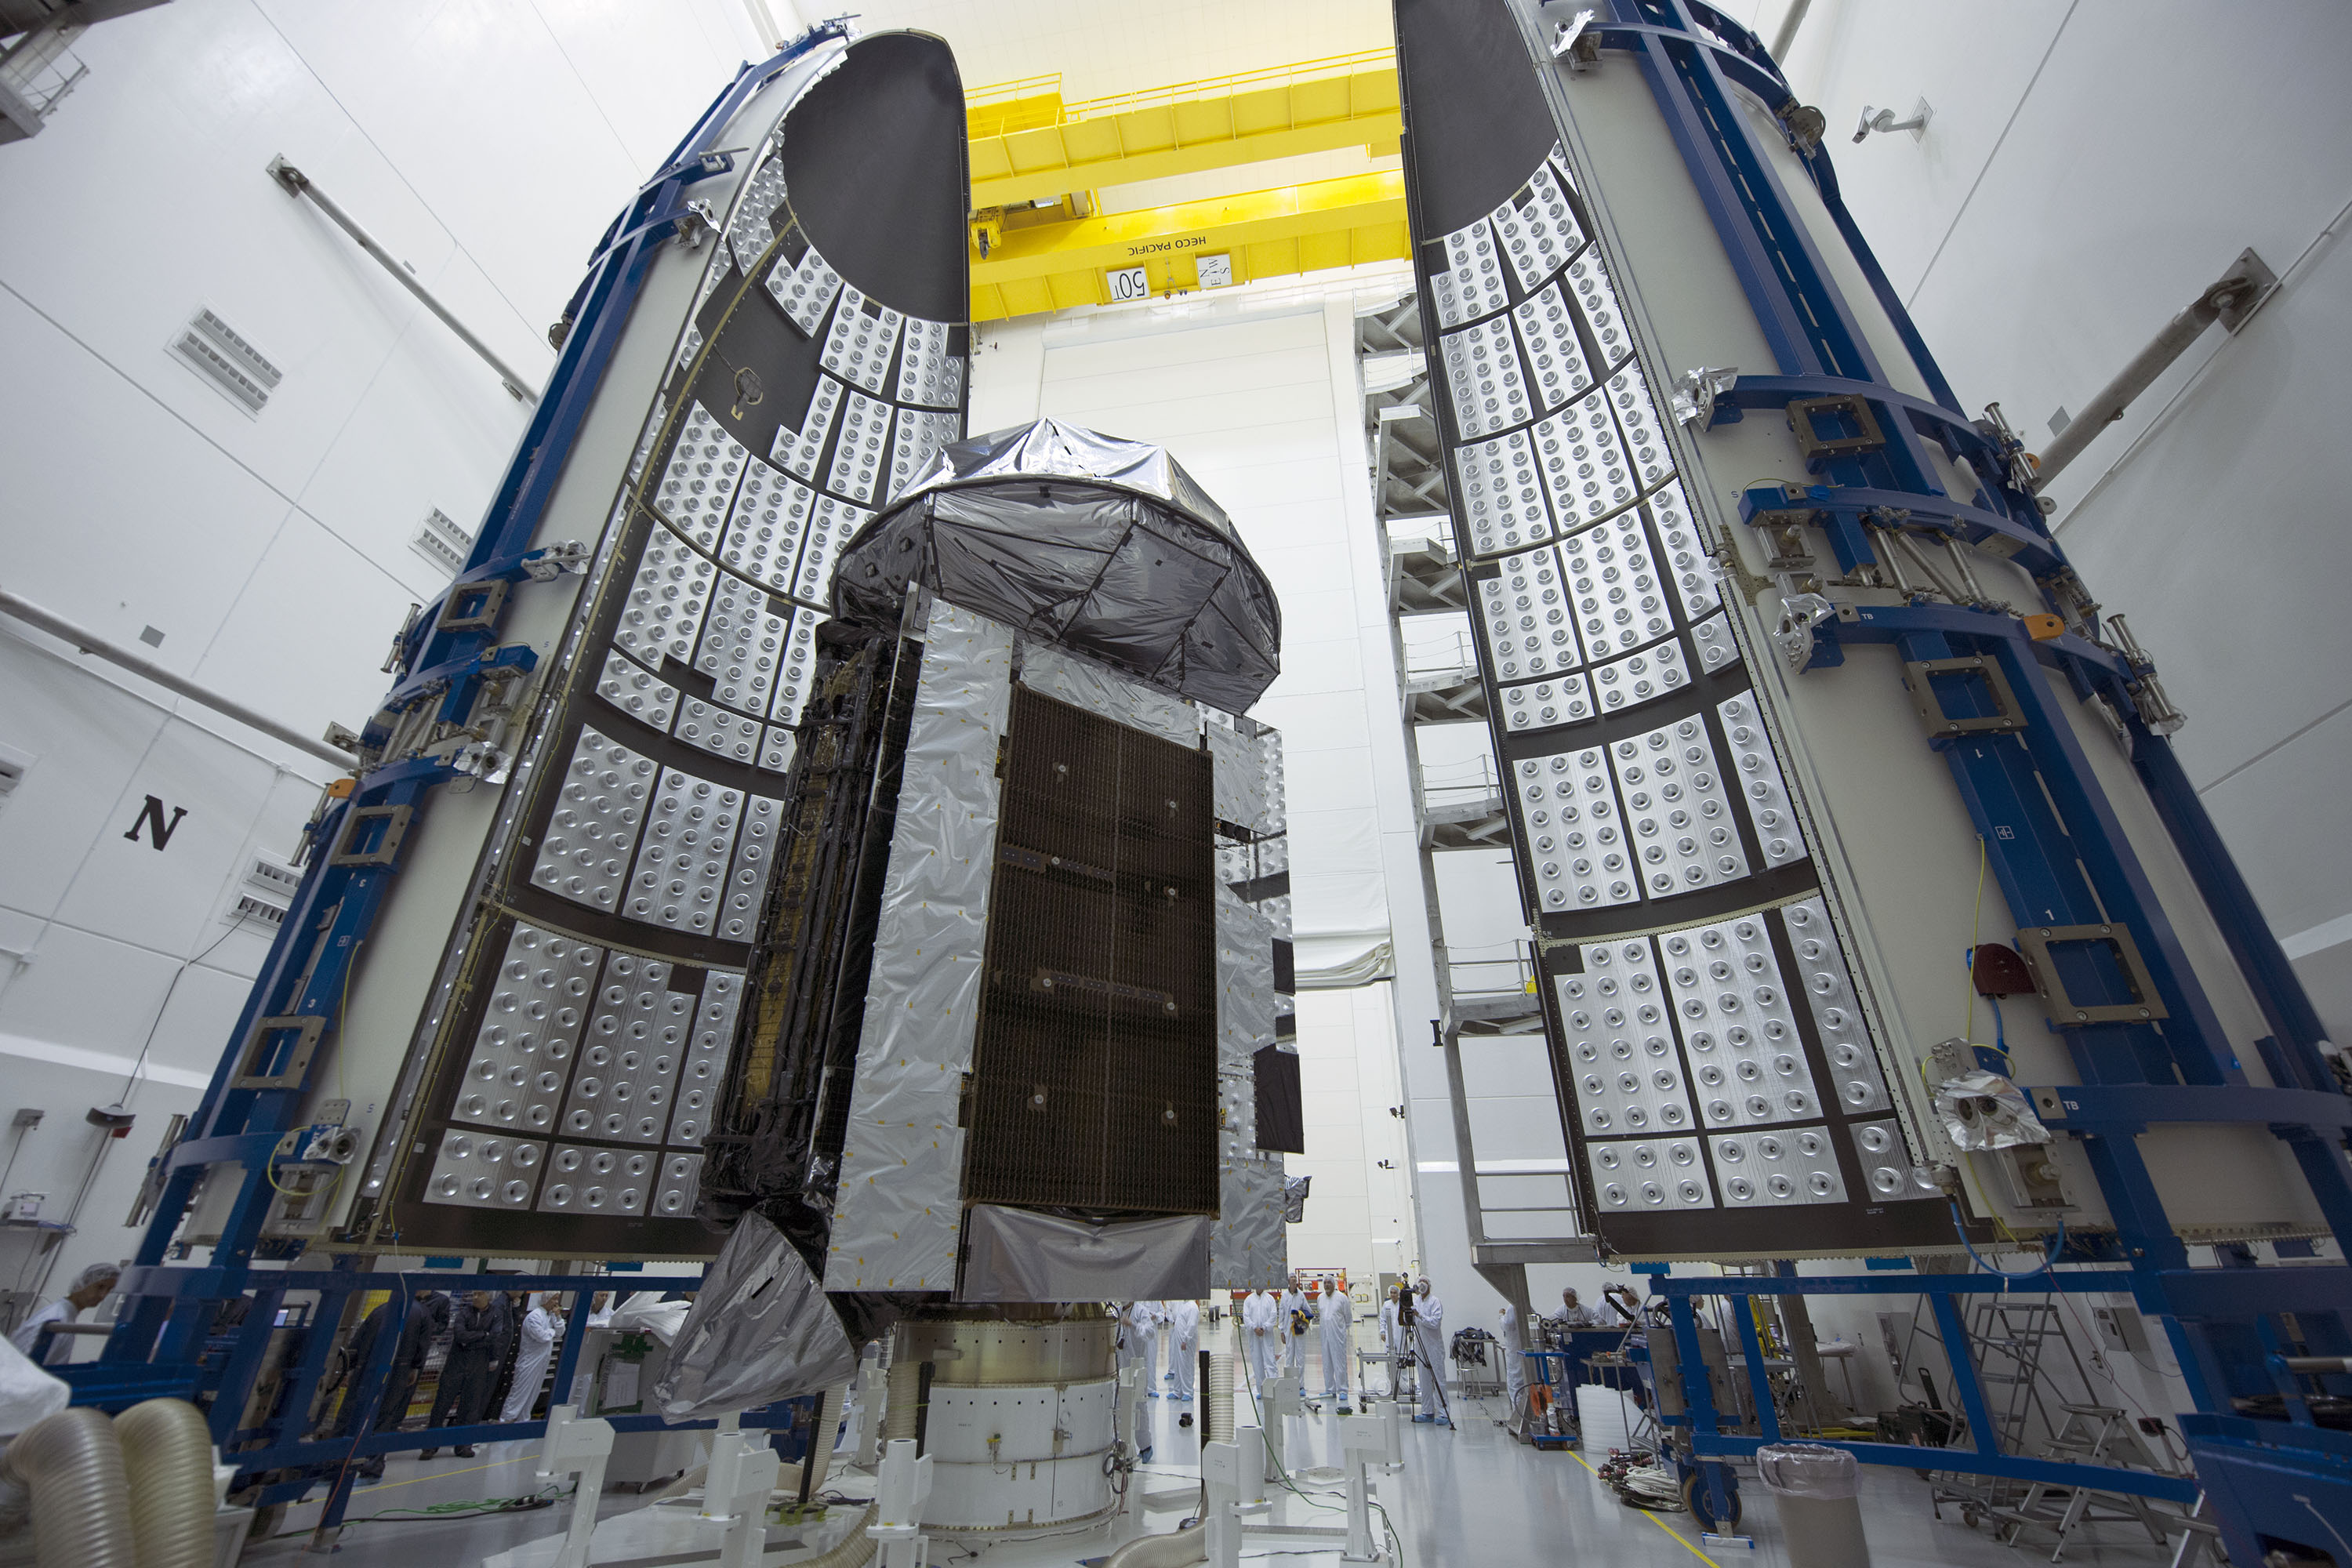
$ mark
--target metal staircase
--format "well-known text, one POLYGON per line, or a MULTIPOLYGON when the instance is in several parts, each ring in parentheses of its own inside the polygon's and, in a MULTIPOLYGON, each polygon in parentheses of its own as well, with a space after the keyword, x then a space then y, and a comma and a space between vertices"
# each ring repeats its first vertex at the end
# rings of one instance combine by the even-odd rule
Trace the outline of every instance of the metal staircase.
MULTIPOLYGON (((1437 892, 1436 854, 1480 849, 1507 852, 1510 837, 1500 781, 1491 756, 1424 765, 1421 732, 1425 727, 1486 722, 1487 702, 1468 621, 1469 593, 1454 544, 1445 468, 1433 420, 1417 298, 1409 297, 1392 307, 1357 318, 1376 521, 1386 566, 1386 583, 1407 763, 1413 784, 1423 881, 1440 1005, 1436 1043, 1446 1048, 1469 1237, 1482 1272, 1525 1309, 1524 1263, 1585 1259, 1594 1256, 1590 1239, 1577 1233, 1542 1239, 1488 1241, 1462 1075, 1464 1043, 1542 1033, 1533 958, 1525 942, 1455 953, 1447 946, 1437 892)), ((1581 1232, 1581 1220, 1571 1213, 1563 1232, 1581 1232)))

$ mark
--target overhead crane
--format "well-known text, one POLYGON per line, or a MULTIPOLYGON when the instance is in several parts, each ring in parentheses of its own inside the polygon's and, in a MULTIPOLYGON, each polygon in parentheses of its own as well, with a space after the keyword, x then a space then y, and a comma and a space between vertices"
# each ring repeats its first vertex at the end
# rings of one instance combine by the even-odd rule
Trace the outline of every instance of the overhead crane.
POLYGON ((1393 52, 1382 49, 1072 103, 1061 100, 1058 77, 1037 77, 974 90, 968 100, 971 181, 971 300, 975 322, 1114 300, 1110 273, 1141 266, 1153 296, 1202 288, 1197 258, 1226 257, 1233 283, 1400 258, 1408 255, 1403 189, 1394 168, 1105 215, 1103 193, 1142 183, 1360 146, 1375 161, 1395 155, 1401 127, 1393 52))

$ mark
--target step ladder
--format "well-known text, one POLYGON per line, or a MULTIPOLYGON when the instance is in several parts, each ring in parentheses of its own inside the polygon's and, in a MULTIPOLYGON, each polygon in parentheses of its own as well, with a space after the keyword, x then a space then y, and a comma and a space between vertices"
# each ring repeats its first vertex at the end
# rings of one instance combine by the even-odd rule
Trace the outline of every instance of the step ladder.
MULTIPOLYGON (((2167 1516, 2144 1497, 2034 1481, 2014 1507, 1994 1510, 2003 1522, 1996 1538, 2013 1546, 2026 1529, 2047 1530, 2056 1537, 2050 1561, 2062 1562, 2067 1536, 2083 1523, 2137 1521, 2158 1547, 2168 1544, 2167 1516), (2092 1512, 2095 1501, 2112 1504, 2110 1511, 2092 1512), (2053 1506, 2061 1494, 2064 1499, 2063 1508, 2053 1506)), ((2173 1468, 2147 1449, 2126 1410, 2104 1405, 2068 1404, 2062 1406, 2066 1418, 2043 1453, 2046 1458, 2061 1462, 2127 1468, 2168 1474, 2173 1468)))

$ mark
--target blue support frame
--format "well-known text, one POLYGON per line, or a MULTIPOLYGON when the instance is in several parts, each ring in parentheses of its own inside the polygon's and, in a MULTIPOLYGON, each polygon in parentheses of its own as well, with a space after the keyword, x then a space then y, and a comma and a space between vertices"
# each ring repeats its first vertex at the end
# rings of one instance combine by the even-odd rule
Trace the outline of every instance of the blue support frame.
MULTIPOLYGON (((1907 665, 1960 658, 1982 662, 1918 674, 1948 718, 2009 721, 1924 742, 1942 753, 2019 927, 2106 926, 2127 933, 2145 974, 2104 942, 2053 945, 2050 962, 2075 1005, 2123 1008, 2126 1016, 2053 1020, 2083 1083, 2032 1090, 2052 1125, 2082 1141, 2117 1230, 2097 1251, 2124 1268, 2050 1277, 2033 1289, 2126 1290, 2166 1324, 2197 1409, 2191 1446, 2247 1480, 2214 1490, 2221 1510, 2277 1504, 2276 1477, 2302 1477, 2347 1503, 2336 1527, 2352 1535, 2352 1443, 2308 1424, 2307 1403, 2278 1354, 2290 1323, 2308 1354, 2352 1344, 2352 1269, 2234 1267, 2192 1269, 2136 1142, 2152 1121, 2234 1122, 2265 1127, 2291 1148, 2339 1246, 2352 1239, 2352 1164, 2346 1152, 2348 1100, 2320 1055, 2318 1017, 2144 701, 2150 668, 2104 643, 2095 606, 2043 521, 2016 438, 1995 420, 1970 422, 1844 205, 1827 153, 1792 130, 1800 107, 1755 36, 1697 0, 1610 0, 1593 31, 1601 48, 1641 69, 1776 363, 1768 374, 1741 375, 1715 400, 1710 424, 1819 400, 1862 447, 1813 451, 1811 485, 1758 487, 1742 499, 1741 520, 1755 526, 1821 525, 1843 570, 1881 563, 1880 542, 1895 532, 2007 554, 2037 582, 2052 616, 2034 627, 2001 605, 1942 603, 1921 592, 1895 605, 1852 605, 1812 625, 1805 668, 1840 665, 1849 646, 1890 644, 1907 665), (2079 700, 2103 699, 2121 722, 2137 774, 2274 1034, 2253 1043, 2275 1088, 2253 1086, 2049 682, 2054 671, 2079 700), (1744 90, 1774 114, 1932 400, 1892 386, 1737 96, 1744 90), (2282 1394, 2290 1421, 2249 1421, 2232 1414, 2232 1398, 2282 1394), (1979 483, 1965 500, 1948 493, 1930 447, 1979 483)), ((1958 1296, 2004 1284, 1985 1275, 1909 1279, 1663 1280, 1681 1351, 1698 1455, 1745 1453, 1767 1439, 1721 1436, 1699 1366, 1690 1295, 1924 1291, 1957 1342, 1958 1296)), ((2048 1464, 1983 1449, 1947 1465, 2189 1500, 2184 1482, 2156 1490, 2128 1471, 2068 1480, 2048 1464)), ((1916 1465, 1916 1449, 1844 1443, 1868 1462, 1916 1465)), ((2250 1516, 2223 1521, 2234 1556, 2257 1561, 2250 1516)), ((1974 1430, 1985 1434, 1981 1391, 1954 1356, 1974 1430)), ((1557 0, 1543 10, 1565 20, 1579 0, 1557 0)), ((2223 1263, 2252 1264, 2251 1252, 2223 1248, 2223 1263)), ((2328 1393, 2352 1392, 2352 1378, 2326 1377, 2328 1393)))
MULTIPOLYGON (((307 871, 184 1138, 158 1159, 159 1194, 145 1236, 121 1282, 125 1306, 98 1361, 64 1369, 77 1402, 118 1410, 146 1397, 174 1396, 208 1405, 215 1442, 247 1473, 279 1472, 262 1500, 291 1501, 325 1479, 335 1482, 325 1529, 341 1520, 352 1457, 425 1446, 417 1435, 375 1434, 345 1445, 299 1442, 345 1304, 354 1292, 471 1278, 362 1274, 343 1256, 329 1269, 294 1274, 253 1264, 293 1257, 301 1244, 266 1243, 261 1235, 277 1182, 276 1151, 310 1090, 310 1057, 338 1030, 350 974, 401 864, 399 837, 457 768, 444 756, 382 756, 404 714, 429 703, 440 721, 463 722, 486 682, 529 672, 537 658, 528 646, 499 647, 496 610, 445 629, 444 606, 485 584, 546 578, 581 560, 577 553, 531 544, 659 250, 687 214, 691 186, 735 165, 717 139, 740 107, 793 62, 849 28, 839 19, 814 27, 763 63, 744 66, 608 228, 563 316, 568 328, 557 362, 462 569, 444 594, 414 617, 394 643, 395 683, 361 736, 362 755, 375 763, 330 787, 303 837, 307 871), (275 1413, 253 1429, 237 1426, 267 1359, 278 1304, 289 1291, 320 1291, 318 1306, 275 1413), (233 1163, 243 1171, 207 1267, 188 1268, 167 1262, 201 1178, 233 1163), (215 1333, 223 1310, 239 1299, 249 1302, 241 1326, 215 1333)), ((600 1288, 578 1276, 498 1277, 498 1288, 579 1292, 600 1288)), ((539 1436, 541 1422, 436 1434, 436 1443, 539 1436)), ((586 1314, 575 1312, 557 1373, 567 1385, 586 1314)), ((631 1279, 626 1288, 693 1289, 698 1280, 631 1279)), ((664 1425, 645 1417, 615 1420, 625 1430, 664 1425)), ((380 1393, 383 1363, 370 1369, 380 1393)))
POLYGON ((1930 1454, 1936 1469, 1995 1476, 2149 1497, 2185 1505, 2194 1502, 2199 1488, 2194 1479, 2001 1454, 1994 1442, 1995 1424, 1968 1344, 1959 1299, 2019 1291, 2072 1294, 2134 1291, 2139 1275, 2132 1269, 2052 1271, 2025 1285, 1987 1274, 1960 1275, 1678 1278, 1658 1279, 1653 1287, 1667 1300, 1675 1342, 1685 1417, 1669 1424, 1687 1427, 1688 1454, 1706 1471, 1706 1460, 1753 1456, 1759 1447, 1783 1440, 1751 1304, 1755 1298, 1804 1295, 1925 1296, 1929 1300, 1950 1363, 1952 1386, 1969 1423, 1969 1447, 1926 1450, 1906 1445, 1806 1437, 1853 1453, 1860 1462, 1916 1469, 1930 1454), (1694 1298, 1724 1297, 1739 1326, 1752 1408, 1758 1412, 1758 1434, 1724 1433, 1702 1357, 1694 1298))

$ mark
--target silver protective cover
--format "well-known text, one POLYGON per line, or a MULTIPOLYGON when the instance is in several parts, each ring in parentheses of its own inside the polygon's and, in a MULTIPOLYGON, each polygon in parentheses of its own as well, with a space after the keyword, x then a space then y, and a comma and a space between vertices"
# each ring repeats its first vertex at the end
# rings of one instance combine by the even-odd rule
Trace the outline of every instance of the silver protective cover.
POLYGON ((1280 1157, 1253 1158, 1228 1157, 1223 1163, 1220 1217, 1211 1235, 1210 1284, 1212 1290, 1279 1289, 1287 1279, 1285 1174, 1280 1157))
POLYGON ((1019 683, 1062 702, 1190 748, 1198 746, 1202 725, 1200 710, 1188 700, 1094 661, 1080 658, 1053 645, 1024 639, 1021 644, 1019 683))
POLYGON ((1022 1208, 982 1204, 967 1210, 966 1258, 958 1300, 972 1302, 1062 1302, 1143 1300, 1199 1300, 1211 1289, 1210 1217, 1203 1215, 1180 1215, 1100 1225, 1022 1208))
POLYGON ((963 1142, 957 1118, 961 1079, 970 1064, 978 1015, 1000 793, 994 765, 1009 712, 1013 634, 992 621, 939 600, 930 612, 879 912, 824 1279, 826 1290, 946 1290, 954 1286, 963 1142))
POLYGON ((800 1254, 775 1226, 755 1212, 742 1215, 708 1271, 671 1348, 664 1374, 652 1392, 651 1406, 670 1421, 702 1419, 832 1388, 847 1382, 856 1370, 857 1351, 800 1254))

